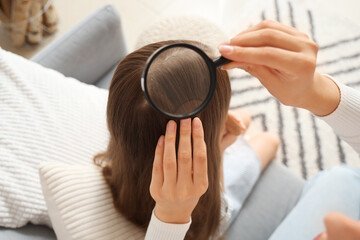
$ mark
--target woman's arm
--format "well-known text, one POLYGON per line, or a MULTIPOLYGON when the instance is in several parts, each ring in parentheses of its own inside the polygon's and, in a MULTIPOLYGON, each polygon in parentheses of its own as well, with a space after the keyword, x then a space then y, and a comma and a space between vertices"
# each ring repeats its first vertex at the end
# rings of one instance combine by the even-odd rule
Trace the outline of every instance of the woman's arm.
MULTIPOLYGON (((307 109, 328 123, 340 137, 351 145, 360 154, 360 92, 339 83, 329 77, 316 72, 316 62, 318 47, 308 36, 294 28, 272 21, 265 21, 244 31, 233 38, 229 42, 219 46, 220 53, 225 57, 234 61, 222 67, 226 69, 239 67, 243 69, 259 79, 273 96, 286 105, 307 109)), ((328 224, 329 216, 325 220, 328 236, 323 234, 321 239, 339 239, 335 236, 345 237, 347 233, 347 239, 358 239, 360 231, 358 222, 351 222, 337 219, 335 224, 342 223, 336 228, 328 224)))
POLYGON ((292 27, 284 25, 274 21, 267 20, 256 25, 242 32, 230 40, 229 42, 219 46, 220 53, 225 57, 233 61, 223 66, 224 69, 237 68, 241 68, 258 78, 263 85, 275 97, 285 105, 307 109, 320 118, 326 121, 335 131, 340 137, 346 141, 360 154, 360 110, 359 103, 360 93, 341 84, 337 84, 329 77, 321 74, 316 71, 316 63, 318 48, 317 44, 310 40, 307 35, 292 27))

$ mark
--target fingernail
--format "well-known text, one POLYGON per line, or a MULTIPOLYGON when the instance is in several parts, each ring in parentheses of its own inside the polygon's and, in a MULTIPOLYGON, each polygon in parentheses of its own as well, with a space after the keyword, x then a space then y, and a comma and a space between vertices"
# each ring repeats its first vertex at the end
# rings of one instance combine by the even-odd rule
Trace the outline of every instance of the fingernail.
POLYGON ((164 136, 161 136, 158 141, 158 144, 161 148, 164 144, 164 136))
POLYGON ((223 53, 231 53, 233 50, 234 49, 233 46, 223 45, 219 47, 220 52, 223 53))
POLYGON ((167 131, 170 132, 174 132, 175 131, 175 127, 176 123, 173 121, 169 121, 167 128, 167 131))
POLYGON ((195 119, 194 117, 193 124, 194 129, 200 129, 201 127, 201 121, 197 116, 195 119))

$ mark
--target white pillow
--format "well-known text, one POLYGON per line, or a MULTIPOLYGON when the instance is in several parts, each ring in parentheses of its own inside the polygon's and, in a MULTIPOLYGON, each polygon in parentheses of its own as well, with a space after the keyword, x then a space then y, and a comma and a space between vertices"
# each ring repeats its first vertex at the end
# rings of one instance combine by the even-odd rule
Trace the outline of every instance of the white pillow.
POLYGON ((157 21, 153 23, 138 36, 135 46, 136 49, 149 44, 161 41, 170 40, 189 40, 202 42, 213 49, 215 55, 220 55, 217 46, 228 39, 227 35, 223 32, 221 28, 211 21, 202 17, 194 15, 179 15, 175 16, 170 16, 162 18, 157 21))
POLYGON ((86 166, 93 165, 92 159, 94 155, 106 149, 109 137, 106 122, 106 108, 108 91, 82 83, 75 79, 66 77, 56 71, 46 68, 0 48, 0 199, 0 226, 14 228, 23 226, 29 221, 35 224, 44 224, 51 226, 41 189, 38 172, 38 166, 41 161, 53 161, 86 166))
POLYGON ((39 172, 44 196, 49 210, 49 214, 52 221, 55 232, 59 240, 86 239, 123 240, 127 239, 136 240, 144 239, 145 233, 144 231, 127 220, 119 213, 114 208, 111 192, 102 175, 101 168, 95 166, 89 167, 62 164, 58 163, 46 162, 40 165, 39 172))

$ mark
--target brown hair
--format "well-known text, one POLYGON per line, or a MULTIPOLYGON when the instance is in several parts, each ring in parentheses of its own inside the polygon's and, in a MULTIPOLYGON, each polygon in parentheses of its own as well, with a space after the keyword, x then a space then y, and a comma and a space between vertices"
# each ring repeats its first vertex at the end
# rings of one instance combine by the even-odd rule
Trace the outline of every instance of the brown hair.
MULTIPOLYGON (((106 152, 95 156, 94 160, 96 164, 103 167, 103 174, 111 190, 114 201, 115 208, 128 219, 144 229, 148 226, 155 203, 150 194, 149 190, 152 174, 152 168, 154 153, 158 138, 165 133, 165 129, 168 119, 153 109, 146 100, 141 88, 141 75, 147 60, 152 53, 159 48, 176 41, 164 41, 145 46, 135 51, 122 60, 115 71, 110 87, 107 109, 107 122, 110 135, 110 141, 106 152)), ((226 71, 216 69, 217 84, 214 96, 210 103, 198 116, 202 121, 204 129, 204 136, 207 147, 209 184, 208 190, 200 199, 192 215, 192 223, 185 239, 207 239, 211 236, 216 234, 219 226, 221 202, 220 191, 220 164, 221 160, 220 143, 221 129, 224 123, 228 110, 231 94, 230 80, 226 71)), ((211 54, 210 48, 197 42, 187 41, 181 41, 192 44, 204 50, 207 54, 211 54)), ((185 72, 196 75, 198 67, 195 63, 185 72)), ((166 72, 169 78, 176 77, 170 72, 166 72)))

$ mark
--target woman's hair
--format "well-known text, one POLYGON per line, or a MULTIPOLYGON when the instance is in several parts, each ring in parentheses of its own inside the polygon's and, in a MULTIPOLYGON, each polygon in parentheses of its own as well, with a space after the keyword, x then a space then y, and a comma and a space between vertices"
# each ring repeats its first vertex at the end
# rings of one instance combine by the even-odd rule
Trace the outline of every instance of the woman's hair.
MULTIPOLYGON (((107 122, 110 135, 110 139, 107 151, 94 157, 95 163, 103 168, 103 174, 111 190, 115 207, 119 212, 132 222, 145 229, 149 223, 155 203, 150 194, 149 188, 152 176, 152 169, 155 149, 159 137, 165 133, 166 125, 170 119, 154 110, 147 101, 141 89, 141 75, 149 56, 160 47, 179 41, 165 41, 147 45, 131 53, 120 62, 114 74, 109 90, 107 110, 107 122)), ((231 94, 230 80, 226 71, 216 69, 217 84, 214 96, 209 105, 197 116, 201 119, 204 129, 204 137, 207 148, 209 186, 207 191, 200 199, 192 215, 192 223, 185 239, 207 239, 211 236, 217 234, 220 220, 221 199, 220 186, 220 168, 221 160, 220 143, 221 131, 227 115, 231 94)), ((178 74, 184 74, 198 76, 200 70, 199 61, 193 61, 186 57, 180 57, 180 61, 184 61, 184 70, 179 72, 163 71, 161 67, 155 71, 157 76, 165 76, 169 79, 180 79, 185 77, 178 74), (188 64, 189 60, 193 64, 188 64)), ((200 48, 212 58, 210 48, 200 43, 191 41, 180 41, 192 44, 200 48)))

